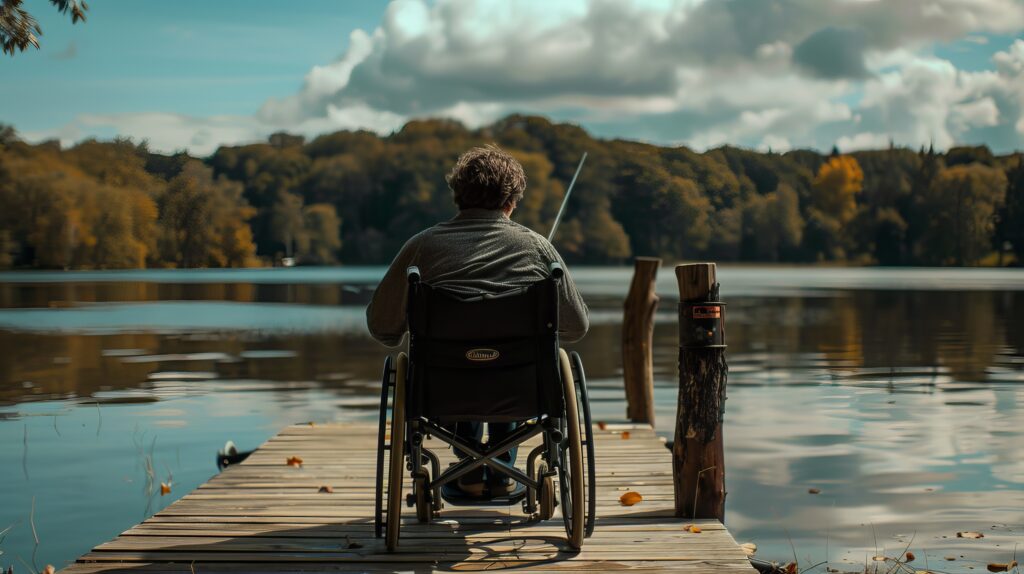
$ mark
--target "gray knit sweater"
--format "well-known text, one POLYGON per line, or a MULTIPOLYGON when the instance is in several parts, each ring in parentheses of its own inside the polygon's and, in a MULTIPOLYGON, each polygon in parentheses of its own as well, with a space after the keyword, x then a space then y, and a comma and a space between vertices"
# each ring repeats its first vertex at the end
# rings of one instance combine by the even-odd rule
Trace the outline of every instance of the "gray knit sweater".
POLYGON ((453 219, 440 223, 413 236, 401 249, 378 286, 367 309, 367 324, 373 337, 387 346, 399 346, 406 331, 407 268, 411 265, 418 266, 423 282, 469 296, 483 293, 496 294, 528 285, 546 277, 550 263, 558 261, 566 271, 559 293, 559 335, 562 340, 571 342, 583 338, 589 327, 588 310, 559 254, 547 240, 535 232, 507 218, 500 210, 468 209, 459 212, 453 219))

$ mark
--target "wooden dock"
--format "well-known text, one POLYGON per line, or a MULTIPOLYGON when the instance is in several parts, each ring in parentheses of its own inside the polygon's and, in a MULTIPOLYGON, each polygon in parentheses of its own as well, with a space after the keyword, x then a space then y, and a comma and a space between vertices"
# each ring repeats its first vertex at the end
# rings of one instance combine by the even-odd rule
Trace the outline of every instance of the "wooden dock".
MULTIPOLYGON (((673 517, 673 486, 670 452, 649 426, 610 425, 604 430, 595 429, 597 464, 597 528, 578 553, 567 546, 560 512, 547 522, 530 521, 519 507, 486 508, 446 507, 431 525, 417 524, 413 508, 405 508, 399 552, 388 554, 383 540, 373 537, 373 520, 376 425, 347 423, 288 426, 241 464, 228 469, 141 524, 100 545, 63 571, 72 574, 121 571, 193 573, 216 572, 410 572, 507 570, 537 572, 596 571, 675 571, 742 574, 756 573, 729 532, 717 520, 684 520, 673 517), (644 501, 629 507, 619 504, 620 495, 631 490, 641 494, 644 501), (302 458, 301 468, 285 464, 288 457, 302 458), (691 523, 699 527, 697 534, 683 528, 691 523)), ((444 466, 453 456, 449 450, 436 449, 444 466)))

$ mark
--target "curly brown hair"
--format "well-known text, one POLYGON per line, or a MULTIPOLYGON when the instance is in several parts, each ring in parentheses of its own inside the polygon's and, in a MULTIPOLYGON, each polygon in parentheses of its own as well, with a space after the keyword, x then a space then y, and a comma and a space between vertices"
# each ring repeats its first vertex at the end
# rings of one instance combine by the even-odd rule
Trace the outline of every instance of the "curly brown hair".
POLYGON ((495 209, 504 209, 519 202, 523 197, 527 183, 526 175, 521 164, 512 156, 495 145, 489 144, 483 147, 474 147, 461 155, 446 178, 448 184, 453 194, 453 200, 460 210, 472 208, 495 209))

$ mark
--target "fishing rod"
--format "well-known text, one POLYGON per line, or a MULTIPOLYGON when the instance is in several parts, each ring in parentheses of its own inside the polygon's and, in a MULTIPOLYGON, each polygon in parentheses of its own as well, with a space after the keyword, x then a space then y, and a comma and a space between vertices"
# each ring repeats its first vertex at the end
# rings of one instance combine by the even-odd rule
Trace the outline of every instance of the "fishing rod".
POLYGON ((584 152, 573 177, 567 190, 548 237, 549 242, 553 241, 556 231, 564 212, 571 193, 585 161, 587 157, 587 152, 584 152))

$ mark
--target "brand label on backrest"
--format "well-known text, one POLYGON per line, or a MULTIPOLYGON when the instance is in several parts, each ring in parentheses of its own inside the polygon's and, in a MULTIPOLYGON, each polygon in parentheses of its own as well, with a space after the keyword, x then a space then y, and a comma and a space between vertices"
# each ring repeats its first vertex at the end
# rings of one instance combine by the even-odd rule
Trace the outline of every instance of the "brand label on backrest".
POLYGON ((465 355, 468 360, 477 362, 490 361, 497 359, 500 354, 498 350, 485 348, 479 348, 468 350, 465 355))

